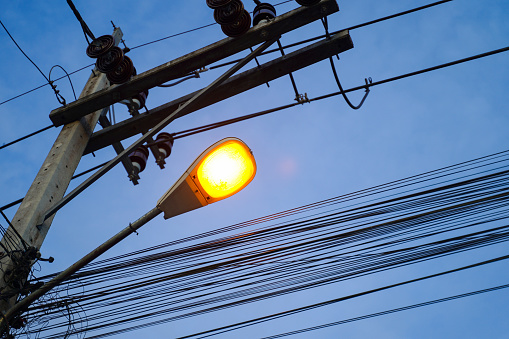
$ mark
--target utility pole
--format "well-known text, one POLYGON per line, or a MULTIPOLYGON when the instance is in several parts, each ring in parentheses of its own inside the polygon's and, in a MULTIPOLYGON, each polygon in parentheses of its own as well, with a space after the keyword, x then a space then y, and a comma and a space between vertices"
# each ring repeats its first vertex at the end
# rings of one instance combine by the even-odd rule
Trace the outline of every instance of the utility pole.
MULTIPOLYGON (((341 32, 326 41, 317 43, 230 78, 236 72, 259 53, 285 33, 327 16, 340 10, 335 0, 322 0, 310 7, 301 7, 275 18, 268 23, 251 28, 245 35, 235 38, 227 38, 135 76, 123 84, 110 86, 105 74, 95 71, 90 77, 78 100, 51 112, 50 117, 55 126, 64 126, 48 155, 1 242, 7 255, 0 261, 0 313, 0 324, 11 326, 8 322, 13 313, 19 313, 14 305, 19 293, 29 294, 39 287, 25 285, 32 261, 40 256, 38 252, 48 231, 56 211, 123 159, 127 159, 127 155, 141 145, 175 119, 209 105, 240 93, 354 47, 347 30, 341 32), (127 122, 109 126, 109 121, 103 121, 104 133, 96 133, 96 139, 92 138, 94 128, 109 105, 131 97, 136 94, 182 76, 261 43, 263 44, 207 87, 154 109, 147 113, 136 115, 127 122), (64 197, 65 192, 83 154, 102 148, 108 145, 113 145, 117 153, 116 157, 74 190, 64 197), (120 140, 141 132, 143 137, 125 149, 120 144, 120 140)), ((113 35, 117 46, 122 38, 121 29, 116 28, 113 35)))
MULTIPOLYGON (((0 284, 0 292, 3 297, 0 301, 0 311, 4 314, 13 306, 20 292, 28 293, 30 289, 25 283, 33 260, 38 256, 38 252, 47 234, 54 217, 48 218, 41 226, 37 226, 42 216, 55 202, 62 198, 78 165, 103 109, 100 109, 76 121, 66 124, 62 129, 37 175, 16 213, 9 228, 1 241, 3 248, 11 250, 1 259, 0 284)), ((108 87, 109 83, 105 75, 94 69, 80 96, 81 99, 108 87)), ((122 37, 122 32, 119 27, 114 30, 115 45, 118 45, 122 37)))

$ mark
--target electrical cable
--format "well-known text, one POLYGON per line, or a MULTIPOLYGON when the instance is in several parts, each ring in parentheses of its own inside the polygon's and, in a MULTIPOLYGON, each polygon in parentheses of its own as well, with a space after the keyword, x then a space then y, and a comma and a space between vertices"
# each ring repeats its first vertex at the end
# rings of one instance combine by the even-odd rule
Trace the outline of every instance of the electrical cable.
POLYGON ((65 72, 66 75, 69 80, 70 84, 74 97, 75 100, 77 100, 77 97, 69 74, 68 73, 62 66, 58 65, 54 65, 50 70, 49 75, 49 81, 51 78, 51 74, 52 70, 56 67, 58 67, 65 72))
POLYGON ((46 76, 30 57, 28 57, 28 56, 18 44, 7 29, 1 20, 0 19, 0 23, 10 38, 16 46, 26 58, 30 61, 46 80, 48 83, 52 88, 55 94, 57 99, 61 104, 65 105, 65 100, 63 97, 56 88, 56 84, 55 86, 52 81, 49 80, 46 76))
MULTIPOLYGON (((339 89, 342 93, 342 95, 345 101, 352 109, 357 110, 361 108, 363 104, 370 92, 369 84, 371 84, 373 79, 369 78, 365 78, 366 87, 365 88, 365 93, 359 104, 357 106, 353 105, 347 96, 344 92, 343 88, 339 79, 335 65, 332 57, 329 57, 330 64, 336 82, 339 89)), ((329 32, 328 25, 327 17, 321 19, 321 21, 325 30, 326 39, 329 40, 332 38, 329 32)), ((337 57, 339 60, 339 55, 337 57)), ((282 49, 282 46, 279 47, 282 49)))
POLYGON ((308 332, 333 326, 335 326, 375 317, 385 315, 431 305, 477 295, 489 292, 497 291, 503 289, 508 288, 509 284, 505 284, 494 287, 461 294, 429 301, 393 309, 352 318, 330 323, 320 325, 311 327, 289 332, 279 334, 262 338, 265 339, 274 339, 292 335, 297 334, 304 333, 308 332))
POLYGON ((365 79, 366 84, 365 89, 365 93, 359 104, 357 106, 353 105, 347 96, 340 82, 332 57, 329 57, 329 59, 332 71, 336 82, 343 97, 346 102, 352 109, 357 110, 362 107, 363 104, 370 92, 370 88, 369 87, 372 82, 372 79, 370 78, 365 79))
MULTIPOLYGON (((75 175, 70 179, 73 180, 82 176, 98 169, 108 163, 109 162, 105 162, 101 164, 93 167, 89 169, 75 175)), ((23 198, 17 200, 5 205, 1 207, 0 206, 0 211, 1 211, 5 210, 14 206, 22 203, 23 199, 23 198)))
MULTIPOLYGON (((6 100, 2 102, 0 102, 0 105, 2 105, 16 99, 35 91, 49 85, 48 83, 35 87, 35 88, 25 92, 6 100)), ((72 75, 86 69, 95 65, 95 63, 93 63, 78 69, 68 74, 71 75, 72 75)), ((56 81, 63 79, 68 76, 66 75, 61 77, 60 77, 55 80, 56 81)))
POLYGON ((105 162, 101 164, 93 167, 89 169, 75 175, 71 178, 71 180, 75 179, 89 173, 98 169, 102 167, 108 163, 109 162, 105 162))
MULTIPOLYGON (((349 31, 364 27, 402 16, 416 12, 426 9, 449 2, 454 0, 442 0, 430 4, 414 8, 413 9, 397 13, 366 22, 331 32, 328 34, 332 35, 336 34, 342 31, 349 31)), ((327 33, 315 37, 303 40, 290 44, 283 46, 283 50, 284 49, 295 47, 304 44, 322 39, 327 37, 327 33)), ((214 66, 208 67, 211 69, 227 66, 236 62, 234 60, 226 63, 214 66)), ((259 54, 261 55, 259 56, 273 53, 279 51, 279 49, 269 49, 259 54)))
POLYGON ((23 201, 23 198, 22 198, 5 205, 1 207, 0 206, 0 210, 2 210, 2 211, 12 207, 19 204, 23 201))
MULTIPOLYGON (((216 22, 210 24, 204 25, 199 27, 174 34, 158 39, 132 47, 131 50, 132 50, 149 45, 162 41, 179 36, 185 34, 193 32, 206 28, 213 26, 218 25, 216 22)), ((273 5, 273 6, 277 6, 290 2, 294 1, 292 0, 288 0, 281 2, 273 5)), ((448 0, 451 1, 453 0, 448 0)))
POLYGON ((94 41, 95 37, 86 23, 83 19, 73 3, 72 0, 67 0, 67 3, 73 12, 75 16, 79 22, 82 28, 86 40, 88 44, 90 44, 89 37, 94 41))
POLYGON ((14 226, 12 224, 9 219, 4 213, 1 209, 0 212, 1 214, 7 222, 10 228, 11 229, 12 229, 18 238, 21 242, 26 252, 27 249, 28 250, 29 245, 18 232, 14 226))
POLYGON ((41 133, 54 127, 53 125, 49 125, 49 126, 43 128, 39 130, 24 136, 8 143, 4 144, 1 147, 0 145, 0 149, 2 149, 15 144, 21 141, 36 135, 41 133))
POLYGON ((303 307, 297 308, 291 310, 270 315, 231 325, 205 332, 198 333, 193 335, 182 337, 180 339, 193 337, 199 335, 201 336, 200 338, 210 337, 210 336, 224 333, 236 329, 242 328, 271 320, 313 309, 325 306, 366 295, 417 282, 469 269, 509 259, 509 255, 499 257, 484 261, 437 273, 397 283, 350 295, 303 307), (213 334, 204 336, 201 335, 208 332, 214 332, 213 334))
MULTIPOLYGON (((80 280, 80 297, 73 291, 73 279, 67 282, 67 300, 72 311, 72 301, 79 302, 81 309, 87 312, 89 325, 83 331, 92 332, 104 330, 90 338, 98 338, 234 307, 249 303, 339 282, 509 241, 509 224, 503 224, 509 217, 509 151, 491 155, 301 207, 142 250, 99 261, 78 272, 75 278, 80 280), (229 235, 199 242, 194 240, 225 233, 229 235), (250 227, 239 234, 231 234, 232 230, 250 227), (82 291, 83 286, 88 286, 84 295, 82 291), (317 209, 328 209, 325 214, 317 209), (262 228, 256 225, 270 223, 262 228), (306 211, 308 216, 298 216, 306 211)), ((45 338, 57 338, 59 328, 67 328, 69 320, 58 315, 59 300, 51 303, 33 305, 28 313, 34 321, 42 316, 51 321, 38 333, 45 338)))
POLYGON ((41 70, 32 60, 21 48, 16 41, 9 32, 1 20, 0 19, 0 23, 10 38, 16 46, 21 52, 33 65, 40 73, 46 80, 49 84, 50 82, 50 80, 48 78, 41 70))

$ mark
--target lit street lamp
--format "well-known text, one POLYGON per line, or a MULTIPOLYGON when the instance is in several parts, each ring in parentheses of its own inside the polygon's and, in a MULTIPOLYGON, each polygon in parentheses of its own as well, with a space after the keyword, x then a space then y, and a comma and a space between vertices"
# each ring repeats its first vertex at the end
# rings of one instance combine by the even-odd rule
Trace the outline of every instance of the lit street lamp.
POLYGON ((256 172, 256 164, 250 149, 238 138, 226 138, 210 146, 196 159, 181 177, 162 197, 157 204, 157 209, 163 211, 165 219, 196 209, 234 195, 248 185, 254 177, 256 172))
POLYGON ((158 215, 164 212, 165 219, 190 211, 221 200, 236 194, 251 182, 256 172, 256 164, 251 151, 245 143, 236 138, 226 138, 215 143, 205 150, 191 165, 181 177, 158 201, 156 207, 121 231, 63 271, 15 305, 5 314, 0 319, 0 328, 5 328, 9 320, 26 309, 29 305, 54 287, 66 280, 73 274, 95 259, 158 215))

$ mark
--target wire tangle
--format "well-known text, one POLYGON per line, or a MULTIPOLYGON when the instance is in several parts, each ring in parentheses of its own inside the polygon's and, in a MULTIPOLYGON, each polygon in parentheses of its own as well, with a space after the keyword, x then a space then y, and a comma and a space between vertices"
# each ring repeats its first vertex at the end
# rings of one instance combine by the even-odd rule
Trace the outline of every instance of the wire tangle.
MULTIPOLYGON (((218 324, 218 328, 186 336, 203 337, 238 329, 310 309, 418 281, 477 267, 509 258, 505 256, 414 279, 364 292, 359 295, 342 295, 342 284, 348 281, 433 260, 445 260, 449 256, 506 243, 509 239, 509 150, 484 157, 284 211, 92 263, 67 281, 60 291, 66 291, 65 302, 69 309, 64 317, 60 310, 64 297, 52 301, 42 300, 32 305, 25 316, 29 322, 44 316, 44 325, 30 328, 30 334, 38 333, 41 338, 59 338, 75 325, 77 333, 87 333, 87 338, 100 338, 232 308, 334 284, 338 292, 329 302, 299 308, 235 324, 218 324), (87 313, 88 326, 78 330, 81 319, 70 320, 68 313, 77 311, 87 313)), ((47 275, 37 281, 47 281, 55 275, 47 275)))

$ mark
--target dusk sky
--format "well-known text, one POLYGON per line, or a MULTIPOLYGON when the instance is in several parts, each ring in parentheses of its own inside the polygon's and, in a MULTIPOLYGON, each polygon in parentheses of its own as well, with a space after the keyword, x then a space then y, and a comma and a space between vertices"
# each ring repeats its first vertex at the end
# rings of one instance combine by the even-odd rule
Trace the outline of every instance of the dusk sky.
MULTIPOLYGON (((507 150, 509 70, 507 52, 373 87, 362 108, 353 111, 339 95, 176 140, 164 170, 159 169, 151 157, 138 185, 133 186, 120 164, 58 212, 41 250, 42 257, 55 257, 54 264, 42 263, 39 276, 61 271, 151 209, 157 201, 204 149, 224 137, 238 137, 248 144, 257 160, 257 175, 248 187, 231 198, 165 221, 161 215, 101 257, 106 258, 172 241, 507 150)), ((375 82, 509 46, 508 0, 455 0, 434 7, 349 31, 355 47, 333 58, 344 89, 363 85, 368 76, 375 82)), ((509 291, 505 289, 484 294, 294 335, 295 338, 508 338, 509 326, 507 315, 509 291)), ((174 338, 424 276, 508 254, 506 242, 433 260, 215 312, 119 334, 117 338, 174 338)), ((508 262, 500 262, 381 292, 218 335, 219 338, 260 338, 509 283, 508 262)), ((3 1, 0 19, 19 45, 47 76, 52 66, 59 64, 69 73, 95 62, 84 54, 87 44, 79 23, 65 1, 3 1)), ((126 45, 131 48, 162 38, 214 23, 213 13, 204 0, 162 1, 74 0, 75 5, 95 36, 111 34, 114 24, 122 29, 126 45)), ((50 125, 49 112, 60 106, 49 85, 10 101, 4 101, 44 84, 44 78, 0 28, 0 116, 0 145, 50 125)), ((293 103, 295 95, 288 75, 276 80, 173 121, 164 131, 171 133, 293 103)), ((60 126, 1 150, 0 207, 24 197, 60 130, 60 126)), ((139 74, 226 37, 218 24, 133 49, 129 54, 139 74)), ((329 31, 336 31, 430 3, 425 1, 338 0, 340 11, 328 17, 329 31)), ((312 98, 339 91, 327 59, 293 74, 299 91, 312 98)), ((206 86, 228 69, 223 67, 201 73, 201 78, 188 80, 174 87, 151 89, 147 101, 148 110, 206 86)), ((283 46, 323 34, 323 24, 319 20, 280 37, 283 46)), ((116 156, 112 146, 83 157, 76 173, 104 163, 116 156)), ((85 84, 93 67, 70 75, 77 96, 85 84)), ((300 6, 294 1, 270 1, 281 15, 300 6)), ((74 100, 68 78, 55 82, 68 103, 74 100)), ((130 118, 126 106, 115 104, 116 122, 130 118)), ((364 94, 363 90, 347 94, 356 105, 364 94)), ((281 56, 275 53, 259 57, 260 64, 281 56)), ((245 8, 252 13, 255 2, 244 0, 245 8)), ((3 211, 12 219, 17 206, 3 211)), ((52 79, 65 74, 59 69, 53 69, 52 79)), ((140 136, 122 141, 125 148, 140 136)), ((69 191, 85 179, 72 180, 69 191)), ((229 59, 247 56, 248 49, 229 59)), ((256 67, 254 60, 240 71, 256 67)), ((220 236, 250 231, 246 228, 220 236)), ((84 336, 100 335, 100 330, 84 336)))

